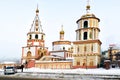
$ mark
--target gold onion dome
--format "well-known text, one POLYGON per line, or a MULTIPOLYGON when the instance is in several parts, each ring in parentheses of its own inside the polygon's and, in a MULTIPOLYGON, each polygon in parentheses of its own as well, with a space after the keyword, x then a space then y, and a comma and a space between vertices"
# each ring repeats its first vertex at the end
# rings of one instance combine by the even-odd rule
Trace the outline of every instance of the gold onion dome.
POLYGON ((90 5, 87 5, 86 8, 86 10, 90 10, 90 5))
POLYGON ((63 26, 62 24, 60 34, 64 34, 63 26))
POLYGON ((39 10, 37 8, 36 13, 39 13, 39 10))
POLYGON ((60 34, 64 34, 64 31, 60 31, 60 34))

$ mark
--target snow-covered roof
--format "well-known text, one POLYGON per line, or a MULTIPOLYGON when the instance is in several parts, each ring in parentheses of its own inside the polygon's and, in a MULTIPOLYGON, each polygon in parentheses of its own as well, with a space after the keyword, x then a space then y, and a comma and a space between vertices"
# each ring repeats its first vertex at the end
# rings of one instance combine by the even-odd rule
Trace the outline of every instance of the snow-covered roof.
POLYGON ((8 61, 4 61, 6 62, 1 62, 1 64, 16 64, 16 62, 8 61))

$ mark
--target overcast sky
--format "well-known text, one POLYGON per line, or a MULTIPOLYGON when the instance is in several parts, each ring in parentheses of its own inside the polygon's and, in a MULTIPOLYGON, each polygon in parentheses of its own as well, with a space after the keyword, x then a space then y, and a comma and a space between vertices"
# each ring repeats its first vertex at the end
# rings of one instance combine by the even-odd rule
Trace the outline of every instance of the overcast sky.
MULTIPOLYGON (((43 29, 46 35, 45 37, 46 39, 45 44, 46 42, 46 47, 49 47, 49 50, 51 50, 53 40, 54 41, 59 40, 59 32, 61 28, 61 24, 62 25, 64 26, 65 34, 65 39, 68 40, 73 41, 76 39, 76 35, 75 30, 77 29, 77 25, 76 22, 82 15, 86 13, 86 8, 87 0, 0 0, 0 46, 0 59, 11 58, 21 58, 22 50, 22 48, 20 47, 26 46, 27 37, 27 33, 29 30, 35 16, 35 11, 37 7, 37 3, 39 6, 39 15, 43 29)), ((90 12, 96 15, 101 20, 99 24, 100 30, 101 30, 100 35, 99 37, 102 42, 102 50, 103 50, 107 49, 109 44, 113 43, 118 44, 120 43, 120 18, 120 0, 91 0, 90 2, 91 8, 90 12)))

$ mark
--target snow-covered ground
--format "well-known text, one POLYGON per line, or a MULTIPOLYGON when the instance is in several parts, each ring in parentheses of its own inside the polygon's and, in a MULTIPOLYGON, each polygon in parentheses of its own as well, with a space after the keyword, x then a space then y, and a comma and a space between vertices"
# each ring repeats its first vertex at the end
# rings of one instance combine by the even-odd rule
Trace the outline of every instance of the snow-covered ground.
POLYGON ((44 69, 34 68, 30 68, 28 69, 24 69, 24 72, 31 72, 36 73, 34 72, 38 73, 36 72, 40 73, 38 72, 47 73, 69 73, 73 74, 71 73, 76 74, 93 74, 106 75, 120 75, 120 69, 118 68, 112 68, 107 70, 102 68, 92 69, 80 69, 82 68, 76 69, 44 69))
MULTIPOLYGON (((120 69, 118 68, 112 68, 108 70, 102 68, 94 69, 80 69, 82 68, 76 69, 47 69, 31 68, 27 68, 29 69, 24 69, 22 73, 21 74, 21 70, 18 70, 18 73, 17 73, 11 76, 18 77, 23 77, 23 76, 27 78, 27 77, 36 78, 50 79, 54 79, 67 80, 106 80, 104 79, 109 80, 115 80, 113 79, 118 80, 120 80, 120 69)), ((0 75, 3 75, 3 70, 0 70, 0 75)))
MULTIPOLYGON (((74 74, 93 74, 106 75, 120 75, 120 68, 112 68, 107 70, 102 68, 92 69, 84 69, 80 68, 76 69, 44 69, 36 68, 32 67, 34 68, 28 68, 23 70, 24 73, 29 73, 27 72, 34 73, 64 73, 68 74, 66 73, 71 74, 69 73, 74 74)), ((3 69, 0 69, 0 73, 4 71, 3 69)), ((18 72, 21 72, 21 70, 18 70, 18 72)))

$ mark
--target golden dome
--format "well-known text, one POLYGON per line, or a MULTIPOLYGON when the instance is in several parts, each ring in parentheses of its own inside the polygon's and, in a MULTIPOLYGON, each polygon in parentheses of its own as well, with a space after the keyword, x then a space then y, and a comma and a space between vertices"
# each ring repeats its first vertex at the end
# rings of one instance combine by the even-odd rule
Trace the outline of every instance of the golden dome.
POLYGON ((37 6, 36 13, 39 13, 38 4, 37 6))
POLYGON ((61 29, 60 34, 64 34, 63 25, 61 25, 61 29))
POLYGON ((86 8, 86 10, 90 10, 90 5, 87 5, 86 8))
POLYGON ((39 13, 39 10, 37 8, 36 13, 39 13))
POLYGON ((64 31, 60 31, 60 34, 64 34, 64 31))

